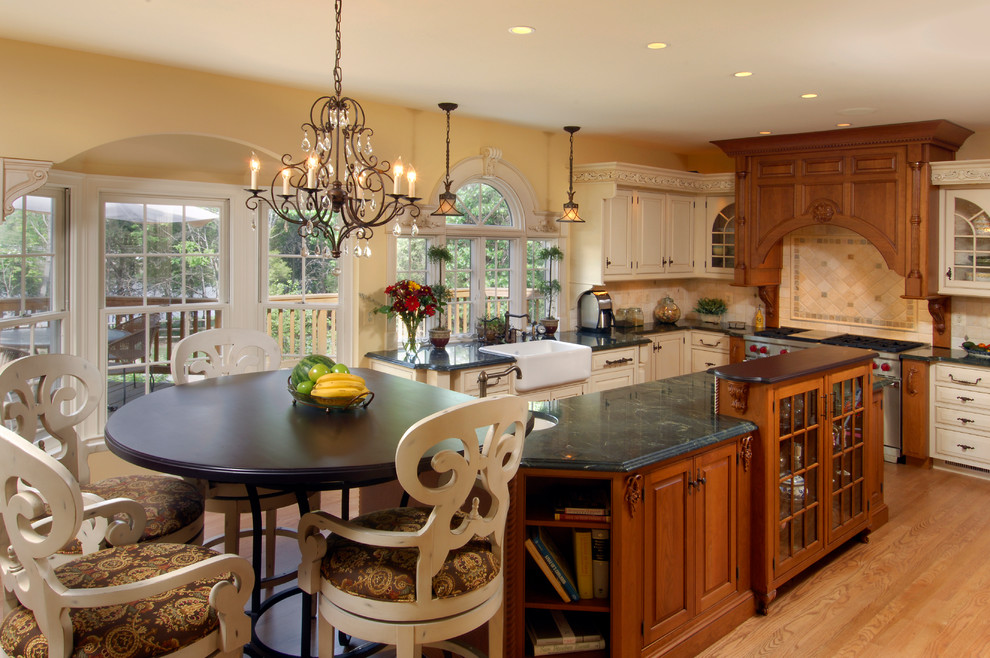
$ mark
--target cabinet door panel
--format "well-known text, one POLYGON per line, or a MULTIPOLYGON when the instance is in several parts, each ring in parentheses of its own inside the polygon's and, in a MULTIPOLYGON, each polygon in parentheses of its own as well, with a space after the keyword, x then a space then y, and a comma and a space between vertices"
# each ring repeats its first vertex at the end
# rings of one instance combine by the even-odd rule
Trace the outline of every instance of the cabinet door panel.
POLYGON ((692 273, 694 266, 694 252, 693 248, 695 231, 693 219, 694 213, 694 199, 688 196, 668 195, 667 200, 667 229, 665 240, 666 263, 664 271, 669 274, 684 273, 692 273))
POLYGON ((603 269, 604 275, 630 274, 632 270, 632 259, 630 250, 631 234, 633 230, 633 215, 634 209, 632 192, 618 191, 615 197, 604 201, 603 226, 603 244, 604 258, 603 269))
POLYGON ((866 462, 869 413, 873 392, 865 390, 870 379, 867 365, 848 372, 841 377, 830 377, 828 384, 831 420, 830 447, 830 469, 825 479, 829 482, 830 505, 825 509, 828 516, 828 545, 844 541, 849 533, 864 522, 866 514, 866 462))
POLYGON ((645 487, 644 582, 644 643, 648 644, 684 623, 694 614, 694 515, 692 510, 695 495, 689 492, 688 483, 693 480, 692 460, 685 460, 662 468, 651 474, 645 487))
POLYGON ((695 459, 696 479, 702 483, 697 489, 698 495, 697 507, 699 516, 696 528, 696 541, 700 554, 697 568, 698 576, 696 585, 699 613, 736 592, 737 543, 736 539, 737 499, 735 495, 736 487, 736 446, 732 444, 706 453, 695 459))
POLYGON ((663 233, 665 206, 665 199, 663 195, 640 194, 639 198, 640 230, 638 237, 634 238, 637 243, 634 249, 636 256, 635 270, 640 274, 658 274, 664 272, 664 254, 666 250, 665 237, 663 233))

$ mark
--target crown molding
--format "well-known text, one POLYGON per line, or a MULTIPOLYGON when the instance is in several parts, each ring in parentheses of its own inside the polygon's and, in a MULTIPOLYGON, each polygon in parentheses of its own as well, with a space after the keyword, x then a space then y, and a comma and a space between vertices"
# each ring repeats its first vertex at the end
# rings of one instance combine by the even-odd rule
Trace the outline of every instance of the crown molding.
POLYGON ((931 172, 931 181, 933 185, 946 186, 977 185, 990 184, 990 160, 959 160, 955 161, 934 162, 930 164, 931 172))
POLYGON ((730 194, 734 192, 735 175, 731 173, 717 174, 703 174, 616 162, 608 162, 579 165, 574 166, 574 184, 610 182, 622 186, 704 194, 730 194))
POLYGON ((48 172, 54 163, 46 161, 6 158, 0 158, 0 179, 3 189, 3 208, 1 220, 14 212, 13 203, 16 199, 37 189, 46 183, 48 179, 48 172))

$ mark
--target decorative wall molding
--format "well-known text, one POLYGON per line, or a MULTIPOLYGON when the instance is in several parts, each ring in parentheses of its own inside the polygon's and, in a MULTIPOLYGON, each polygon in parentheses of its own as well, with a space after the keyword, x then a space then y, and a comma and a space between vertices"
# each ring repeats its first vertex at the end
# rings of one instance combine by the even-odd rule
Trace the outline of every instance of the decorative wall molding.
POLYGON ((990 184, 990 160, 960 160, 956 161, 935 162, 930 164, 931 172, 931 181, 933 185, 945 186, 990 184))
POLYGON ((48 179, 48 173, 53 163, 48 161, 43 161, 7 158, 0 158, 0 180, 3 186, 3 219, 14 212, 13 203, 16 199, 37 189, 45 184, 48 179))
POLYGON ((716 174, 700 174, 692 172, 673 170, 616 162, 579 165, 574 166, 574 183, 587 183, 610 182, 624 186, 705 194, 734 194, 734 181, 735 177, 734 173, 716 174))
POLYGON ((484 147, 480 152, 483 159, 483 176, 496 176, 495 171, 500 161, 501 161, 502 153, 501 149, 494 147, 484 147))

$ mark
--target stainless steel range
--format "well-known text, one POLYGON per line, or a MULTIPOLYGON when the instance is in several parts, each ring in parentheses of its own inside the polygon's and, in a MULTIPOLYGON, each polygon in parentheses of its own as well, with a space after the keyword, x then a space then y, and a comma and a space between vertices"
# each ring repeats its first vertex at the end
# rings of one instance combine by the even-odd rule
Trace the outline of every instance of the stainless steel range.
POLYGON ((746 359, 761 358, 813 347, 817 344, 825 344, 873 350, 879 353, 873 362, 874 377, 883 380, 884 440, 884 460, 891 462, 901 462, 901 403, 900 399, 901 367, 899 353, 925 345, 924 343, 804 329, 788 327, 766 329, 744 337, 746 359))

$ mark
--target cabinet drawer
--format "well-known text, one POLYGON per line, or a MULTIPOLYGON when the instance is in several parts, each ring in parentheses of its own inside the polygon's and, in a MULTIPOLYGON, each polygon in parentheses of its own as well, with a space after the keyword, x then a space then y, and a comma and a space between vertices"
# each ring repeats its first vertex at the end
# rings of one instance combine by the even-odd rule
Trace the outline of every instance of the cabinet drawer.
POLYGON ((961 409, 957 407, 946 407, 937 405, 935 411, 935 421, 938 425, 948 428, 957 429, 984 434, 990 438, 990 414, 984 413, 978 413, 975 409, 961 409))
POLYGON ((637 347, 629 347, 598 352, 592 354, 592 372, 601 370, 635 366, 637 359, 637 347))
POLYGON ((985 392, 976 387, 970 388, 966 388, 955 386, 936 385, 935 392, 935 405, 950 405, 983 410, 990 408, 990 392, 985 392))
POLYGON ((695 348, 723 351, 728 354, 729 346, 729 337, 725 334, 705 332, 691 331, 691 346, 695 348))
POLYGON ((984 391, 990 394, 990 368, 976 368, 943 363, 938 363, 935 367, 935 386, 946 385, 984 391))
POLYGON ((967 462, 975 462, 981 464, 990 464, 990 438, 956 430, 941 428, 936 428, 936 439, 935 444, 936 456, 943 458, 963 460, 967 462))
POLYGON ((691 372, 705 371, 713 367, 720 366, 728 364, 729 360, 728 353, 716 350, 693 348, 691 354, 691 372))

